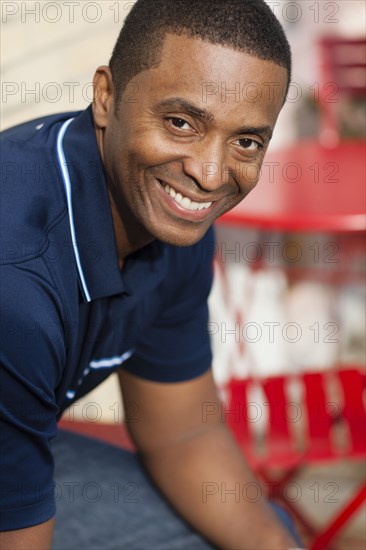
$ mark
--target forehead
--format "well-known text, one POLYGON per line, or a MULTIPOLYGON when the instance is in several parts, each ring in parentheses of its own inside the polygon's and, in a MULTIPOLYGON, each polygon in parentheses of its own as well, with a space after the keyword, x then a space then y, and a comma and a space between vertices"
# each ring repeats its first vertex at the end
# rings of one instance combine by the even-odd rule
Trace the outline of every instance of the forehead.
POLYGON ((225 108, 255 106, 274 122, 282 106, 287 84, 287 70, 271 61, 262 60, 250 54, 234 50, 231 48, 206 42, 196 38, 171 34, 167 34, 165 38, 157 67, 141 72, 133 79, 139 90, 140 100, 158 101, 171 97, 184 97, 208 109, 220 107, 223 112, 225 108))

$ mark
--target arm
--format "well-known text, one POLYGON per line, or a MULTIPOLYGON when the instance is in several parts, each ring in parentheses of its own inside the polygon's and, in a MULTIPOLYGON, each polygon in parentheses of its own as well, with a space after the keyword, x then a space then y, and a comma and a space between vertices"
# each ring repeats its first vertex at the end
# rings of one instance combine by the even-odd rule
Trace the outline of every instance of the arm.
POLYGON ((49 550, 51 547, 52 538, 54 523, 54 518, 44 523, 28 528, 12 531, 0 532, 0 548, 11 550, 49 550))
POLYGON ((234 489, 238 483, 240 494, 246 483, 255 481, 229 431, 219 415, 209 417, 208 422, 203 421, 202 410, 205 403, 218 402, 211 371, 191 381, 171 384, 151 382, 120 370, 120 379, 125 404, 134 403, 137 416, 128 424, 131 435, 140 453, 145 467, 161 491, 181 515, 198 531, 221 549, 275 549, 296 547, 295 543, 276 518, 263 497, 255 503, 243 498, 223 493, 234 489), (252 525, 261 526, 254 531, 252 525))

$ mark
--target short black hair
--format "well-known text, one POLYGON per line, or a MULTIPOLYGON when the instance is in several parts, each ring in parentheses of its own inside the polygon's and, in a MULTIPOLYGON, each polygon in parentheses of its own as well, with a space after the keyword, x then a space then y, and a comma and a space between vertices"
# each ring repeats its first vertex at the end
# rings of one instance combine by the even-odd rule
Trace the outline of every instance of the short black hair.
POLYGON ((168 33, 196 38, 218 45, 226 46, 255 56, 263 60, 272 61, 288 70, 288 86, 291 79, 291 51, 282 26, 264 0, 137 0, 127 17, 114 48, 109 64, 115 89, 116 111, 125 88, 130 80, 140 72, 158 65, 165 36, 168 33))

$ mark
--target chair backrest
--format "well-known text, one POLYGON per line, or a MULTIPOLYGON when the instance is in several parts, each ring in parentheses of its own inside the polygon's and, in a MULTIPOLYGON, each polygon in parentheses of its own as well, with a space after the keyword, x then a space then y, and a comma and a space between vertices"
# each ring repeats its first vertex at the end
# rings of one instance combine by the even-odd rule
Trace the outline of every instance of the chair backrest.
POLYGON ((338 373, 339 379, 343 389, 344 403, 342 414, 348 425, 352 449, 352 454, 358 454, 365 455, 366 451, 366 425, 365 402, 366 378, 365 373, 355 368, 351 369, 341 370, 338 373))
POLYGON ((320 41, 322 60, 323 82, 336 82, 338 90, 341 94, 345 93, 355 96, 364 96, 366 87, 365 73, 366 63, 366 39, 363 38, 355 39, 340 37, 324 37, 320 41))
POLYGON ((267 454, 275 461, 282 458, 290 453, 294 453, 294 442, 289 425, 290 419, 288 412, 289 405, 286 392, 286 384, 287 380, 283 375, 269 378, 263 380, 262 384, 267 400, 265 404, 268 408, 269 415, 268 417, 267 446, 267 454))
POLYGON ((320 137, 324 144, 336 143, 339 138, 339 122, 338 117, 340 98, 345 97, 364 97, 366 92, 366 42, 365 38, 355 39, 340 37, 325 37, 320 40, 319 46, 321 61, 321 70, 319 91, 320 111, 321 120, 320 137))
POLYGON ((227 388, 229 397, 227 407, 230 413, 227 417, 228 424, 251 464, 264 463, 268 465, 288 466, 299 460, 300 455, 307 463, 338 458, 342 456, 355 457, 366 455, 366 415, 364 398, 366 376, 359 369, 351 367, 328 371, 306 373, 299 375, 269 377, 264 379, 234 379, 230 381, 227 388), (254 385, 261 387, 266 401, 257 405, 266 408, 268 418, 264 431, 264 449, 258 454, 257 442, 250 417, 246 412, 250 405, 249 392, 254 385), (349 433, 350 445, 343 449, 335 444, 333 429, 342 422, 346 423, 349 433), (289 385, 295 381, 302 389, 302 397, 297 402, 289 391, 289 385), (329 387, 333 380, 337 383, 339 391, 336 399, 329 397, 329 387), (294 422, 299 422, 301 426, 300 433, 303 445, 299 446, 298 436, 295 438, 294 422), (234 415, 233 411, 241 412, 234 415))
POLYGON ((253 454, 253 448, 254 444, 249 427, 249 418, 247 413, 248 407, 248 387, 251 382, 249 379, 231 379, 227 388, 229 398, 225 416, 227 423, 240 446, 245 454, 253 454))
MULTIPOLYGON (((228 425, 249 462, 254 466, 269 462, 275 465, 289 465, 297 457, 296 444, 292 436, 290 425, 291 421, 288 412, 288 407, 292 405, 288 401, 286 391, 287 378, 282 375, 265 379, 231 379, 227 387, 228 401, 227 410, 231 412, 226 416, 228 425), (259 401, 253 401, 253 393, 256 389, 260 390, 261 397, 259 401), (241 410, 240 417, 231 413, 236 410, 241 410)), ((258 397, 258 391, 254 394, 258 397)))
POLYGON ((302 377, 305 388, 304 410, 306 411, 307 429, 307 457, 313 459, 317 459, 328 458, 333 454, 331 436, 332 416, 329 407, 330 404, 327 398, 326 388, 327 378, 327 374, 322 372, 306 373, 302 377))

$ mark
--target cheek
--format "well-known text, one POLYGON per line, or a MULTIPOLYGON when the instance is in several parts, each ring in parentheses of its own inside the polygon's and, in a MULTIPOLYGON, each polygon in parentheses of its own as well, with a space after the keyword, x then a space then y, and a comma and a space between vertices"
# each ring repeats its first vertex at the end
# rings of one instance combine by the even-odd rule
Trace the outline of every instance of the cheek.
POLYGON ((129 156, 134 159, 136 163, 140 164, 147 167, 151 167, 165 164, 177 159, 183 158, 187 153, 187 145, 180 142, 175 142, 171 135, 163 128, 153 123, 148 127, 144 126, 131 134, 130 139, 126 145, 129 152, 129 156))
POLYGON ((172 151, 172 147, 167 145, 167 143, 162 140, 152 138, 149 145, 145 148, 144 153, 144 157, 147 166, 155 166, 167 163, 174 157, 174 151, 172 151))
POLYGON ((244 164, 239 167, 239 174, 237 174, 240 187, 241 193, 243 199, 257 184, 261 174, 262 160, 261 162, 251 163, 244 164))

